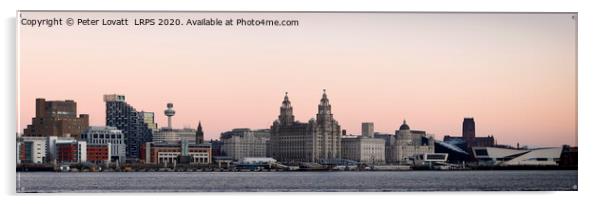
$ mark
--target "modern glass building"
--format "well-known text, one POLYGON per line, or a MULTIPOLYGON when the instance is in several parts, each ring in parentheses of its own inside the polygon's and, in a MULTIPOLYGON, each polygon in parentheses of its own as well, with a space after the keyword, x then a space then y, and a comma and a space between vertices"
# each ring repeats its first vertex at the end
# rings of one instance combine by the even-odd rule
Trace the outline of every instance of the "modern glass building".
POLYGON ((125 137, 126 151, 126 157, 128 161, 137 161, 141 155, 140 148, 147 142, 151 142, 153 137, 152 135, 152 131, 144 121, 144 112, 139 112, 125 101, 125 96, 121 95, 112 94, 110 95, 105 95, 104 100, 106 104, 106 126, 112 126, 122 131, 125 137))

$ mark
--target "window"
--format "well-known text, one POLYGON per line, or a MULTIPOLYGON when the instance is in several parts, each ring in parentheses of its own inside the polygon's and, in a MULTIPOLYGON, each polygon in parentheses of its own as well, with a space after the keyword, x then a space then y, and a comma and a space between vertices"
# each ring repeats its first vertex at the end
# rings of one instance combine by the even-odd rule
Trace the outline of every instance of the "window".
POLYGON ((427 159, 430 160, 444 160, 446 155, 440 154, 427 154, 427 159))
POLYGON ((487 149, 475 149, 475 154, 478 156, 488 156, 488 154, 487 149))

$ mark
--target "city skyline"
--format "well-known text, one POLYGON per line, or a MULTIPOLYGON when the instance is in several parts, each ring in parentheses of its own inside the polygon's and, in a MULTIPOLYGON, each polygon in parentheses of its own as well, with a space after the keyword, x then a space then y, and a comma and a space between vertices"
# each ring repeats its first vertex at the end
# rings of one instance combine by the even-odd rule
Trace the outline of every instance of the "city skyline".
MULTIPOLYGON (((162 127, 167 126, 167 117, 162 114, 166 103, 173 103, 177 113, 172 119, 175 128, 186 126, 193 128, 201 120, 206 139, 218 139, 220 133, 235 128, 268 128, 278 115, 278 109, 284 93, 288 91, 297 121, 306 121, 316 116, 322 89, 327 89, 334 115, 348 133, 359 134, 361 122, 374 122, 374 132, 393 133, 405 118, 411 127, 433 133, 439 141, 446 135, 461 135, 461 120, 466 117, 476 118, 476 136, 494 135, 499 144, 523 144, 544 146, 577 145, 576 92, 575 23, 570 14, 381 14, 368 16, 339 14, 231 14, 216 13, 202 15, 208 17, 271 17, 300 19, 300 26, 293 28, 211 28, 201 29, 179 28, 150 28, 146 31, 127 28, 86 28, 70 29, 62 27, 39 29, 20 26, 19 114, 18 131, 22 132, 35 114, 35 98, 54 100, 72 99, 78 103, 78 113, 89 114, 91 126, 105 125, 103 94, 124 94, 128 102, 139 111, 155 112, 155 121, 162 127), (371 22, 360 26, 353 22, 371 22)), ((74 15, 66 13, 26 13, 22 15, 74 15)), ((93 13, 99 16, 111 16, 113 13, 93 13)), ((142 14, 126 14, 134 17, 142 14)))
MULTIPOLYGON (((141 110, 141 111, 154 113, 155 117, 155 123, 159 119, 156 117, 163 117, 167 118, 164 125, 157 123, 159 127, 157 128, 177 129, 175 128, 195 129, 187 124, 181 127, 170 127, 169 117, 173 117, 174 115, 169 116, 161 113, 162 112, 156 113, 155 111, 141 110)), ((443 136, 463 135, 463 129, 460 124, 460 134, 452 133, 440 135, 435 135, 436 139, 443 140, 443 136)), ((350 132, 349 129, 341 127, 341 130, 345 130, 347 133, 347 135, 362 135, 362 131, 360 127, 358 132, 350 132)), ((254 130, 269 129, 269 127, 241 127, 237 126, 233 129, 250 128, 254 130)), ((385 134, 394 134, 398 128, 393 129, 395 130, 389 131, 384 131, 374 130, 374 132, 385 134)), ((220 139, 220 137, 224 132, 228 132, 230 130, 220 131, 215 137, 210 137, 209 140, 216 139, 220 139)), ((107 126, 106 124, 90 124, 90 127, 102 127, 107 126)), ((173 110, 172 108, 174 107, 173 103, 167 103, 168 109, 173 110)), ((491 134, 482 134, 482 135, 477 132, 476 135, 479 136, 495 136, 491 134)), ((471 120, 475 117, 469 116, 465 116, 461 119, 469 119, 471 120)), ((512 143, 498 143, 501 145, 508 145, 512 146, 512 143)), ((61 101, 61 99, 53 99, 51 100, 45 99, 51 101, 61 101)), ((304 120, 295 119, 295 121, 304 122, 304 120)), ((406 124, 406 119, 404 118, 402 123, 406 124)), ((374 122, 368 121, 363 121, 362 124, 366 122, 372 123, 374 122)), ((317 119, 314 117, 306 119, 308 120, 313 119, 317 119)), ((285 92, 285 96, 289 97, 288 96, 288 92, 285 92)), ((135 109, 137 107, 130 103, 135 109)), ((327 92, 323 88, 323 93, 327 92)), ((87 114, 85 113, 77 112, 80 114, 87 114)), ((63 100, 73 100, 71 99, 62 99, 63 100)), ((427 133, 433 133, 426 130, 427 133)), ((125 101, 127 104, 127 97, 125 101)), ((496 144, 497 144, 497 139, 495 140, 496 144)), ((478 127, 474 129, 478 129, 478 127)), ((295 112, 292 113, 296 114, 295 112)))

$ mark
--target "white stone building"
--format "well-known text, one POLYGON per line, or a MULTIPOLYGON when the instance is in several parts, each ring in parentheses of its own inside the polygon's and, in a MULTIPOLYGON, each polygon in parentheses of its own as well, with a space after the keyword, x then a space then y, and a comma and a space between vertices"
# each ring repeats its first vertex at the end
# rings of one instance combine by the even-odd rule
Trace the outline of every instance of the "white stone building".
POLYGON ((267 144, 269 140, 270 135, 269 130, 253 130, 246 128, 238 128, 231 131, 226 132, 222 133, 220 140, 223 142, 223 146, 221 147, 222 155, 232 157, 233 160, 241 160, 248 157, 266 157, 268 152, 267 151, 267 144))
POLYGON ((346 136, 341 139, 341 146, 342 158, 356 161, 367 164, 381 164, 385 163, 385 140, 377 138, 373 138, 362 136, 346 136))
POLYGON ((410 128, 404 120, 399 130, 397 130, 395 135, 392 137, 386 150, 386 157, 387 163, 396 164, 411 164, 411 160, 417 155, 428 153, 435 153, 434 140, 433 136, 429 134, 427 135, 425 131, 414 130, 410 130, 410 128))

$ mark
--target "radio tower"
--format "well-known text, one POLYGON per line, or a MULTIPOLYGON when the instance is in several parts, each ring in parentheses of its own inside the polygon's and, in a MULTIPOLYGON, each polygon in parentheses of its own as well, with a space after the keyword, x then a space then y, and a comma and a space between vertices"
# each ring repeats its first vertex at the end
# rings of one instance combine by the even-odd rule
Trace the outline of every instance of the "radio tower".
POLYGON ((168 118, 168 129, 172 129, 172 121, 171 117, 175 115, 175 110, 173 110, 173 104, 171 103, 167 103, 167 108, 164 112, 164 113, 168 118))

